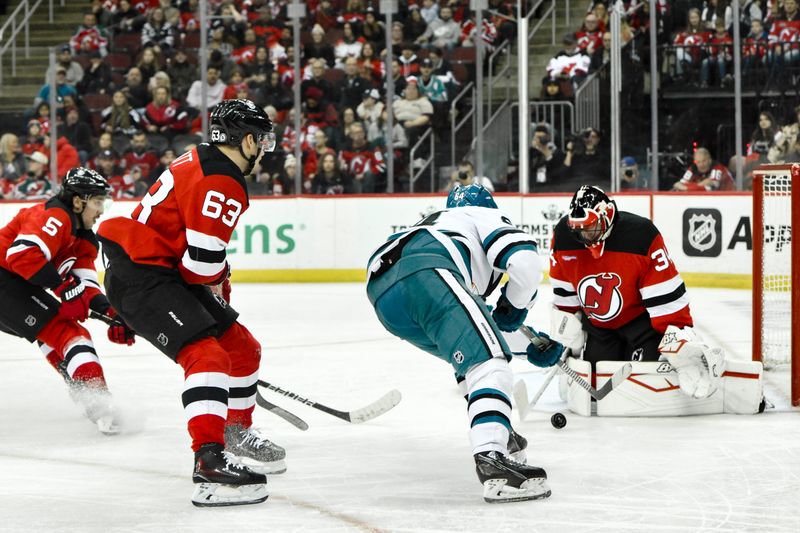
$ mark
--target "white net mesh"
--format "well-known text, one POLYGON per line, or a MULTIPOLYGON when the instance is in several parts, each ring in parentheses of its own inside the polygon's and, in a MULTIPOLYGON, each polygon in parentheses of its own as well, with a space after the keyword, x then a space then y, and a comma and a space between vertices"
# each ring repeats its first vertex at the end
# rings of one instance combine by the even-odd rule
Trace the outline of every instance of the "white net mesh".
POLYGON ((762 360, 767 368, 789 363, 791 350, 791 277, 792 271, 791 236, 792 232, 791 217, 792 176, 789 170, 776 170, 763 177, 763 226, 764 236, 762 260, 763 269, 762 284, 763 301, 762 330, 762 360))

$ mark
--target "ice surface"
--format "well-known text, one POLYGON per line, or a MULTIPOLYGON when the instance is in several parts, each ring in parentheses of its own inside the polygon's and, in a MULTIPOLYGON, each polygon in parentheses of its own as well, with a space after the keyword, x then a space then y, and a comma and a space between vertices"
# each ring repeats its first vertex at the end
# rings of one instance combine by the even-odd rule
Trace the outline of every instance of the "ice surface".
MULTIPOLYGON (((558 431, 549 424, 550 414, 566 407, 558 401, 555 380, 534 413, 516 428, 529 439, 529 462, 546 468, 554 495, 547 500, 499 505, 484 504, 468 444, 465 406, 447 365, 386 333, 374 317, 361 284, 234 285, 233 298, 242 320, 263 344, 262 378, 337 409, 356 409, 396 387, 404 399, 394 410, 366 424, 352 425, 267 391, 264 396, 304 418, 311 428, 303 433, 258 407, 254 418, 270 438, 288 449, 287 474, 269 477, 271 496, 265 504, 227 509, 196 509, 190 504, 192 458, 181 405, 182 370, 141 340, 131 349, 107 343, 102 324, 89 323, 112 390, 126 414, 129 431, 115 437, 101 436, 70 401, 65 387, 34 346, 6 335, 0 337, 0 532, 91 532, 336 531, 523 531, 527 532, 666 531, 800 532, 800 413, 788 408, 786 374, 769 376, 767 394, 777 408, 760 416, 723 415, 655 420, 582 418, 567 412, 568 426, 558 431)), ((692 307, 702 334, 738 357, 748 357, 750 347, 750 294, 745 291, 691 289, 692 307)), ((511 364, 533 392, 544 375, 521 361, 511 364)), ((533 326, 547 330, 547 293, 531 314, 533 326)))

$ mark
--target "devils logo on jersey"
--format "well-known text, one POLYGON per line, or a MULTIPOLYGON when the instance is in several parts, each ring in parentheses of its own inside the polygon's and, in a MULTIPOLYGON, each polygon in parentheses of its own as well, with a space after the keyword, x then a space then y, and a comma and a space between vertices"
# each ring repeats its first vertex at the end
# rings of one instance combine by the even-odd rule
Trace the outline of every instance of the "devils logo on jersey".
POLYGON ((623 299, 619 288, 622 282, 620 276, 615 273, 602 273, 596 275, 586 276, 578 283, 577 292, 584 310, 590 317, 603 322, 610 321, 619 315, 623 307, 623 299))

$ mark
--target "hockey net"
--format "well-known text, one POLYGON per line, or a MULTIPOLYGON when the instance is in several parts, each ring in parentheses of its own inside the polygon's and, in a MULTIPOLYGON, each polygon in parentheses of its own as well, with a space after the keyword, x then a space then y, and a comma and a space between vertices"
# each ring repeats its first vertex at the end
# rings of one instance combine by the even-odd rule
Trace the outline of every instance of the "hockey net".
POLYGON ((789 368, 791 377, 791 398, 793 405, 800 405, 800 245, 792 237, 792 232, 800 223, 800 192, 796 189, 800 181, 800 164, 788 165, 764 165, 754 171, 753 192, 753 359, 762 361, 766 369, 789 368))

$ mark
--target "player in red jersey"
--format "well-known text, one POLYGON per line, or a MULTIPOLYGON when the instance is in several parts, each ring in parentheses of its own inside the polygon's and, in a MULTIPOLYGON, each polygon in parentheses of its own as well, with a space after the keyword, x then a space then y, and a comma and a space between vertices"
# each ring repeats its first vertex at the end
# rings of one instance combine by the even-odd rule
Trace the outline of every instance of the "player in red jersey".
POLYGON ((550 277, 555 304, 553 338, 572 348, 574 354, 583 351, 583 359, 593 364, 605 360, 655 361, 666 359, 677 371, 682 391, 695 398, 704 398, 712 394, 719 385, 724 365, 722 350, 704 345, 694 331, 685 285, 669 255, 663 239, 657 228, 647 219, 618 209, 615 202, 597 187, 583 186, 573 196, 568 214, 556 225, 552 242, 550 277))
POLYGON ((251 428, 261 352, 260 344, 237 320, 238 313, 228 305, 230 287, 226 248, 239 218, 249 206, 245 177, 257 168, 264 153, 274 151, 275 141, 272 123, 263 111, 248 100, 227 100, 218 105, 211 115, 210 144, 205 143, 173 160, 128 218, 114 218, 102 223, 98 232, 108 264, 104 282, 111 302, 125 320, 143 337, 184 368, 185 382, 182 397, 195 456, 193 504, 200 506, 235 505, 263 502, 268 497, 265 473, 285 472, 285 450, 260 436, 251 428))
POLYGON ((38 343, 47 360, 62 376, 68 385, 73 399, 83 407, 88 418, 105 434, 116 434, 120 428, 114 411, 102 368, 89 333, 79 322, 85 320, 91 311, 104 315, 112 324, 107 332, 112 342, 131 345, 134 339, 133 332, 118 318, 99 286, 94 264, 98 251, 98 244, 92 227, 105 210, 111 189, 106 180, 96 171, 79 167, 70 170, 64 178, 62 189, 57 196, 43 203, 23 209, 0 231, 0 292, 3 296, 0 312, 0 330, 38 343), (52 290, 61 301, 52 296, 46 289, 52 290))

